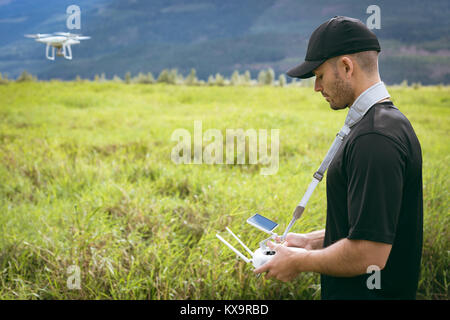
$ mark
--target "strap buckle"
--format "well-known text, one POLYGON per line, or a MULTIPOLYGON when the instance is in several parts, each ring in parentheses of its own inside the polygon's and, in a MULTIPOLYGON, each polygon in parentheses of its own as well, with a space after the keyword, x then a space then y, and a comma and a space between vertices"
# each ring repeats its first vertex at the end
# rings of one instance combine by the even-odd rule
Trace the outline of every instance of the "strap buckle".
POLYGON ((318 171, 316 171, 313 175, 313 177, 319 181, 321 181, 323 178, 323 174, 318 171))

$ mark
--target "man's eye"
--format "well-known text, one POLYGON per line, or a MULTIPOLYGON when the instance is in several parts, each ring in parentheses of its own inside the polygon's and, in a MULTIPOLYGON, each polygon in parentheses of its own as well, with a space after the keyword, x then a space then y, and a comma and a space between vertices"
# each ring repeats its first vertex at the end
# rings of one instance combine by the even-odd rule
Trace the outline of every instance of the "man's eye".
POLYGON ((323 75, 320 75, 318 78, 318 79, 322 79, 323 77, 323 75))

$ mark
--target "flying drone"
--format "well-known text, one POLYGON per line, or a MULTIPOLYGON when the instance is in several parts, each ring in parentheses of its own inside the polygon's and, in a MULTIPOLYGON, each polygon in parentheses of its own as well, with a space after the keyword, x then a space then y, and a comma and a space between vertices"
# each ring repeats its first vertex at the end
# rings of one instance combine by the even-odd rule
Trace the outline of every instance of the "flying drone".
POLYGON ((83 36, 78 34, 74 34, 65 32, 58 32, 51 34, 28 34, 24 37, 35 39, 37 42, 46 43, 46 58, 50 60, 55 60, 55 51, 57 48, 56 56, 61 56, 68 60, 72 60, 72 56, 71 45, 78 44, 80 43, 80 40, 86 40, 91 38, 88 36, 83 36), (50 56, 50 46, 52 53, 50 56))

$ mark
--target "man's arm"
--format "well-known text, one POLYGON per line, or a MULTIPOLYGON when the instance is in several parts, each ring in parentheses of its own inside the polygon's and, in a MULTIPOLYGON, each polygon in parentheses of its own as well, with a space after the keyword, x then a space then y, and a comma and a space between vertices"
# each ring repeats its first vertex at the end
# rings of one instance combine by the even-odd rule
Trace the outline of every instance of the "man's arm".
POLYGON ((369 265, 377 265, 381 271, 385 267, 392 245, 384 243, 365 240, 352 240, 345 238, 323 249, 309 251, 309 257, 307 262, 304 267, 299 264, 300 269, 304 268, 323 274, 340 277, 350 277, 360 275, 366 273, 369 265))
POLYGON ((343 277, 350 277, 360 275, 366 273, 369 265, 377 265, 381 270, 385 267, 392 245, 383 243, 364 240, 352 240, 344 238, 333 244, 325 248, 318 250, 307 250, 299 248, 294 248, 268 242, 269 247, 277 252, 275 256, 268 262, 259 268, 255 269, 254 273, 260 273, 268 271, 266 278, 275 278, 284 281, 288 281, 294 278, 301 272, 316 272, 329 275, 343 277))

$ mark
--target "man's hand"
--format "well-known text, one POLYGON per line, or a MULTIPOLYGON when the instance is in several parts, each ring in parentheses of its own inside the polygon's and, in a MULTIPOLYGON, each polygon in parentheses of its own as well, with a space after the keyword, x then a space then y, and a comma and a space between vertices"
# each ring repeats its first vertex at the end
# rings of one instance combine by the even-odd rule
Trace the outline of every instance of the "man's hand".
POLYGON ((279 244, 275 244, 270 241, 267 244, 270 249, 275 251, 276 253, 273 258, 262 266, 254 270, 254 273, 259 273, 268 272, 265 276, 266 279, 273 278, 286 282, 291 280, 295 278, 302 270, 301 269, 302 260, 306 259, 308 255, 308 250, 300 248, 287 247, 287 246, 279 244))
MULTIPOLYGON (((298 233, 288 233, 285 240, 286 240, 285 245, 289 247, 293 247, 302 248, 309 250, 321 249, 323 246, 324 230, 315 231, 308 233, 304 234, 298 233)), ((282 238, 278 237, 275 239, 279 242, 282 238)))
POLYGON ((289 233, 286 237, 286 246, 291 247, 303 248, 309 250, 313 249, 311 244, 306 234, 294 233, 289 233))

